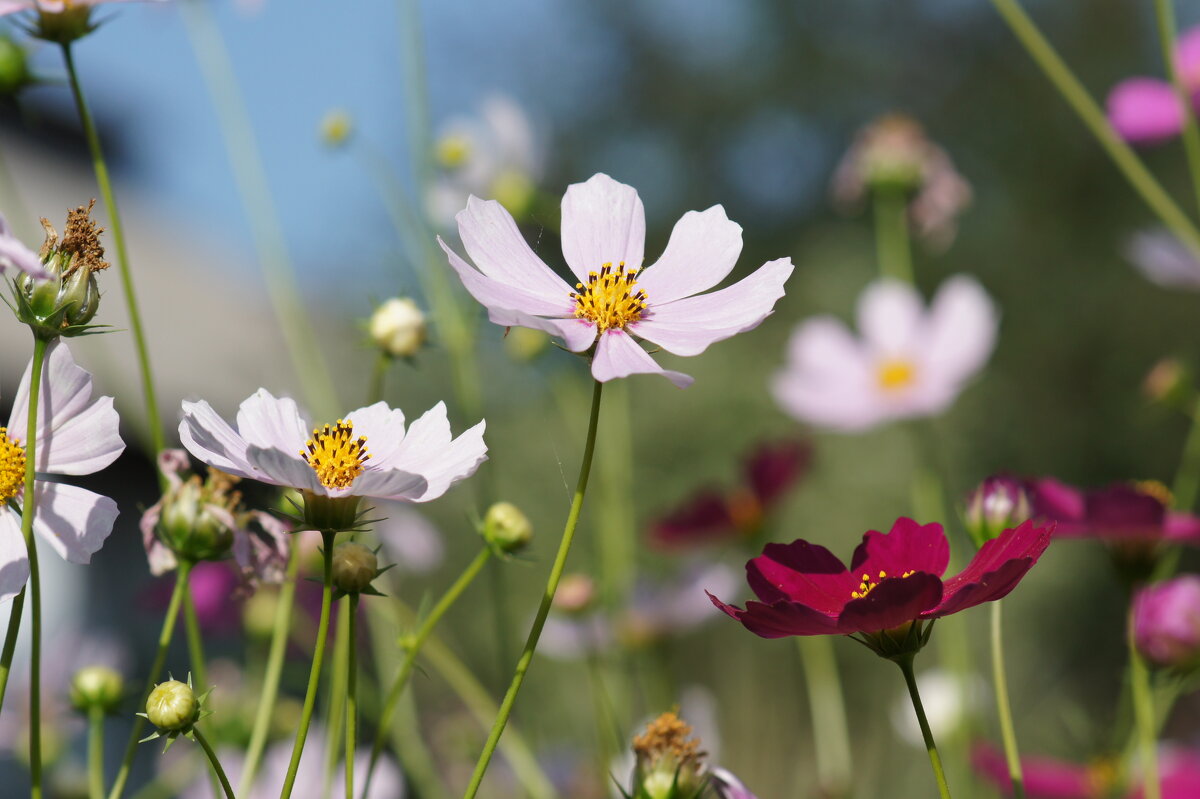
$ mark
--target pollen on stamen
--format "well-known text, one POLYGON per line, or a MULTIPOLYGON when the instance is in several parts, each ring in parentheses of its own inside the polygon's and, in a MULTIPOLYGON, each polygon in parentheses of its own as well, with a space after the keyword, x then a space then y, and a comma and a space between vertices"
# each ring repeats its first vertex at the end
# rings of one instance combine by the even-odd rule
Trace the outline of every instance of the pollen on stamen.
POLYGON ((308 465, 313 469, 322 485, 330 489, 347 489, 364 470, 363 464, 369 459, 365 437, 353 437, 353 423, 339 419, 335 426, 325 425, 323 429, 314 428, 313 437, 306 442, 305 449, 299 453, 308 465))
POLYGON ((24 448, 8 436, 6 428, 0 427, 0 503, 5 502, 17 496, 23 487, 24 475, 26 464, 26 456, 24 448))
MULTIPOLYGON (((857 590, 851 592, 852 599, 860 599, 866 597, 871 591, 875 589, 879 582, 889 577, 885 570, 880 570, 876 578, 872 579, 869 573, 861 573, 861 580, 857 590)), ((906 578, 915 573, 915 570, 907 570, 900 575, 901 579, 906 578)))
POLYGON ((620 329, 640 319, 646 308, 646 295, 642 289, 635 290, 637 267, 627 269, 625 263, 621 261, 614 270, 612 263, 604 263, 599 271, 590 271, 587 283, 578 282, 569 297, 575 302, 575 316, 595 323, 600 333, 614 328, 620 329))

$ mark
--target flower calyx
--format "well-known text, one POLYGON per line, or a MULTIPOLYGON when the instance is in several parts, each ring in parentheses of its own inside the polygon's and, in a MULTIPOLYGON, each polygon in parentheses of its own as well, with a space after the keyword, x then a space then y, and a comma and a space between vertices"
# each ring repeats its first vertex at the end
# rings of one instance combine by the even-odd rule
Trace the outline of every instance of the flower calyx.
POLYGON ((863 632, 846 636, 863 645, 881 657, 899 663, 913 658, 928 642, 932 633, 935 619, 916 619, 893 628, 874 632, 863 632))
POLYGON ((332 555, 332 577, 336 600, 345 596, 364 594, 378 596, 384 595, 372 586, 372 581, 396 564, 390 564, 380 569, 378 562, 378 548, 372 549, 352 541, 339 544, 334 547, 332 555))
POLYGON ((146 703, 146 712, 137 714, 145 718, 155 727, 157 731, 138 742, 143 743, 162 737, 168 739, 163 749, 164 754, 180 736, 194 739, 194 726, 200 720, 212 715, 212 711, 205 710, 204 705, 213 688, 209 688, 198 696, 193 689, 191 673, 185 682, 170 679, 157 685, 150 694, 146 703))

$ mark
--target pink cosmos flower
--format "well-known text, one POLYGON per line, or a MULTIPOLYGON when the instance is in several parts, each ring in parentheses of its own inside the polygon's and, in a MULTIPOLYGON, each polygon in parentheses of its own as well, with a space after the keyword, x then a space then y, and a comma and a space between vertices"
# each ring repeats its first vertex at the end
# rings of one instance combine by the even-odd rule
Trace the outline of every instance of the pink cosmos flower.
POLYGON ((488 308, 490 321, 500 325, 529 327, 561 337, 570 351, 591 351, 593 378, 603 382, 637 373, 661 374, 682 389, 693 381, 688 375, 662 369, 636 341, 634 335, 679 356, 698 355, 713 343, 758 326, 770 313, 793 269, 790 257, 771 261, 746 278, 722 290, 700 295, 730 275, 742 247, 740 226, 729 220, 721 206, 686 213, 675 226, 666 249, 655 265, 643 270, 645 227, 644 208, 636 190, 599 173, 586 182, 570 186, 563 198, 561 231, 564 258, 578 282, 573 290, 533 252, 521 235, 511 215, 497 202, 471 198, 457 217, 462 244, 478 269, 473 268, 439 239, 451 265, 474 298, 488 308))
MULTIPOLYGON (((96 472, 112 463, 125 448, 119 434, 119 420, 110 396, 92 400, 92 375, 76 365, 66 345, 58 340, 47 346, 41 382, 36 439, 36 503, 33 529, 60 555, 72 563, 87 564, 109 535, 118 512, 115 501, 85 489, 44 479, 48 475, 81 475, 96 472)), ((24 585, 30 572, 21 530, 21 514, 8 506, 9 499, 23 507, 28 397, 32 361, 21 378, 7 428, 0 428, 0 601, 11 599, 24 585)))
POLYGON ((0 274, 5 274, 12 268, 38 279, 45 279, 51 276, 45 268, 37 254, 26 247, 12 232, 5 218, 0 214, 0 274))
POLYGON ((797 419, 814 425, 847 432, 865 430, 891 420, 938 415, 948 408, 969 380, 982 368, 994 348, 998 320, 995 306, 979 284, 971 277, 955 276, 942 285, 928 310, 914 287, 902 281, 887 278, 872 283, 859 298, 857 317, 861 338, 855 338, 841 321, 828 315, 807 320, 796 329, 790 340, 787 365, 774 377, 772 388, 777 402, 797 419))
POLYGON ((1169 492, 1166 487, 1154 482, 1114 483, 1101 489, 1082 490, 1049 477, 1028 482, 1028 491, 1034 517, 1055 522, 1055 536, 1154 543, 1158 542, 1200 544, 1200 516, 1169 509, 1169 492))
POLYGON ((1184 575, 1179 577, 1142 588, 1134 594, 1131 611, 1134 637, 1138 651, 1150 662, 1161 667, 1188 667, 1200 660, 1200 575, 1184 575))
MULTIPOLYGON (((1021 761, 1026 795, 1031 799, 1100 799, 1109 795, 1116 773, 1111 765, 1103 761, 1091 766, 1037 756, 1022 756, 1021 761)), ((1008 766, 1003 753, 989 744, 978 744, 972 748, 971 760, 974 770, 1006 795, 1011 795, 1012 787, 1008 766)))
MULTIPOLYGON (((1185 112, 1193 112, 1194 108, 1184 109, 1170 81, 1146 77, 1135 77, 1124 80, 1112 89, 1107 100, 1108 118, 1118 134, 1127 141, 1136 144, 1153 144, 1163 142, 1180 134, 1184 126, 1185 112)), ((1200 92, 1200 26, 1187 31, 1177 40, 1174 58, 1184 87, 1190 96, 1194 107, 1200 92)))

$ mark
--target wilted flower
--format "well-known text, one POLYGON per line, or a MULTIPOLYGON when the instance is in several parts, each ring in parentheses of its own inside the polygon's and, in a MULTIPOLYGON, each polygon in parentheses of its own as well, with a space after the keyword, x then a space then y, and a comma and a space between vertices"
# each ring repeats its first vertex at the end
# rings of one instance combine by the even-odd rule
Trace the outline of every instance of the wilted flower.
MULTIPOLYGON (((46 348, 41 387, 36 440, 37 478, 33 528, 59 555, 74 563, 87 564, 107 539, 119 510, 115 501, 83 488, 44 479, 51 475, 81 475, 94 473, 114 462, 124 449, 119 433, 119 420, 110 396, 92 400, 92 375, 76 365, 65 343, 54 341, 46 348)), ((10 599, 24 586, 30 572, 21 529, 21 514, 10 505, 11 501, 22 507, 30 499, 24 495, 25 440, 32 361, 22 375, 7 427, 0 429, 0 601, 10 599)))
POLYGON ((392 298, 380 305, 371 316, 369 323, 369 333, 375 345, 386 354, 394 358, 410 358, 416 355, 425 343, 427 332, 426 317, 414 300, 408 298, 392 298))
POLYGON ((916 289, 901 281, 886 278, 872 283, 859 298, 857 314, 861 339, 856 339, 840 320, 826 315, 802 322, 790 339, 787 364, 771 384, 777 402, 800 421, 841 431, 861 431, 891 420, 938 415, 950 407, 964 386, 985 364, 994 346, 998 321, 995 307, 980 285, 971 277, 956 276, 942 285, 927 311, 916 289))
POLYGON ((987 477, 967 498, 964 513, 964 520, 968 532, 977 546, 997 536, 1005 530, 1014 527, 1032 517, 1032 507, 1023 481, 1004 475, 987 477))
POLYGON ((0 16, 29 11, 37 13, 37 19, 31 31, 36 37, 53 42, 66 45, 93 31, 97 26, 91 20, 92 7, 106 3, 125 2, 130 0, 0 0, 0 16))
MULTIPOLYGON (((1168 140, 1180 134, 1184 125, 1185 114, 1194 110, 1184 108, 1170 82, 1149 77, 1133 77, 1121 82, 1110 91, 1107 101, 1108 117, 1116 132, 1127 141, 1137 144, 1153 144, 1168 140)), ((1174 62, 1186 92, 1195 101, 1200 85, 1200 28, 1192 28, 1184 33, 1175 43, 1174 62)))
POLYGON ((94 200, 87 206, 80 206, 69 212, 62 240, 46 218, 41 219, 46 236, 38 257, 50 275, 44 280, 30 271, 17 278, 14 285, 15 308, 18 319, 29 326, 38 337, 48 339, 85 333, 99 308, 100 294, 95 273, 108 268, 100 238, 103 231, 90 216, 94 200))
POLYGON ((963 571, 944 582, 941 578, 948 564, 949 546, 940 523, 921 525, 910 519, 899 518, 888 534, 869 530, 854 554, 849 570, 825 548, 799 539, 790 544, 767 544, 762 555, 746 563, 748 583, 760 600, 747 602, 744 610, 723 602, 710 593, 713 604, 764 639, 800 635, 840 634, 854 636, 885 658, 910 654, 924 645, 928 636, 927 621, 1005 597, 1021 580, 1049 544, 1052 526, 1041 527, 1029 521, 985 543, 963 571))
POLYGON ((708 782, 704 762, 705 753, 700 750, 700 741, 694 737, 691 727, 673 712, 662 714, 648 725, 643 733, 634 739, 633 748, 636 758, 632 791, 625 795, 633 799, 698 799, 708 782))
POLYGON ((1187 575, 1141 588, 1134 595, 1132 605, 1132 621, 1134 638, 1138 651, 1150 662, 1157 666, 1171 668, 1190 668, 1200 662, 1200 576, 1187 575))
POLYGON ((599 173, 585 183, 570 185, 562 201, 562 243, 565 260, 578 281, 574 290, 543 263, 524 240, 512 217, 499 203, 471 198, 457 217, 462 244, 479 269, 472 268, 442 241, 451 265, 473 297, 488 308, 491 321, 499 325, 531 327, 561 337, 570 351, 592 353, 592 375, 603 382, 637 373, 661 374, 681 388, 691 384, 693 378, 678 372, 663 370, 634 339, 634 335, 677 355, 697 355, 713 343, 754 328, 770 314, 793 267, 789 258, 771 261, 746 278, 722 290, 697 296, 729 275, 741 250, 741 227, 727 219, 722 206, 685 214, 675 226, 665 252, 654 266, 642 271, 645 230, 644 211, 636 190, 599 173))
POLYGON ((764 442, 751 453, 744 463, 741 484, 730 490, 705 489, 691 496, 669 513, 652 523, 649 535, 655 542, 668 547, 685 546, 713 541, 753 537, 760 531, 767 513, 779 502, 808 469, 812 452, 811 445, 806 442, 792 440, 775 443, 764 442))

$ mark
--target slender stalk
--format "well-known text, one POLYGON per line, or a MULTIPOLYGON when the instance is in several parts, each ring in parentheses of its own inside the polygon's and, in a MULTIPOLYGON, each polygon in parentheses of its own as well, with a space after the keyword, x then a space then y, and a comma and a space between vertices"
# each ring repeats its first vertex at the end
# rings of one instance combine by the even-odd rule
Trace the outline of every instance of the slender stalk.
POLYGON ((279 592, 272 635, 259 703, 254 722, 238 791, 240 795, 247 796, 254 782, 266 743, 277 698, 291 623, 300 557, 293 539, 290 551, 285 580, 279 592))
POLYGON ((105 793, 104 764, 104 723, 105 713, 103 708, 93 705, 88 712, 88 782, 90 799, 104 799, 105 793))
POLYGON ((236 799, 234 792, 216 754, 205 737, 198 728, 193 727, 193 735, 206 754, 219 781, 227 799, 236 799))
POLYGON ((872 190, 873 197, 877 247, 877 255, 881 272, 884 276, 910 283, 914 281, 907 212, 907 199, 903 191, 894 188, 878 187, 872 190))
POLYGON ((824 796, 845 796, 851 785, 852 763, 844 696, 834 650, 832 637, 824 636, 801 636, 796 638, 801 657, 810 709, 816 755, 817 782, 824 796))
POLYGON ((1161 46, 1168 75, 1183 111, 1184 125, 1182 136, 1187 160, 1198 207, 1200 210, 1200 132, 1192 106, 1191 92, 1185 85, 1179 70, 1175 53, 1177 34, 1177 29, 1172 0, 1155 0, 1156 15, 1161 46))
POLYGON ((1141 796, 1145 799, 1162 799, 1157 753, 1157 738, 1158 726, 1156 721, 1148 666, 1137 651, 1131 612, 1129 621, 1127 639, 1130 661, 1130 681, 1135 723, 1140 746, 1140 758, 1143 784, 1141 796))
POLYGON ((30 573, 28 591, 31 601, 31 653, 29 710, 29 749, 32 799, 41 799, 42 789, 40 673, 41 657, 41 594, 36 542, 33 535, 33 523, 36 513, 35 476, 38 410, 43 369, 48 342, 40 337, 35 337, 30 379, 25 448, 25 465, 21 529, 27 552, 30 573))
POLYGON ((356 622, 360 595, 356 593, 348 596, 343 602, 348 601, 347 650, 347 685, 345 697, 346 720, 345 741, 345 798, 350 799, 354 796, 354 763, 357 750, 357 656, 356 622))
POLYGON ((1117 134, 1098 105, 1023 9, 1018 0, 992 0, 993 5, 1038 66, 1076 113, 1143 201, 1160 219, 1193 253, 1200 254, 1200 232, 1192 222, 1153 176, 1134 152, 1117 134))
POLYGON ((901 669, 910 695, 930 760, 941 799, 950 799, 950 793, 943 768, 942 761, 935 742, 921 701, 913 668, 913 654, 894 660, 901 669))
POLYGON ((327 799, 332 796, 334 773, 341 754, 341 747, 347 683, 348 645, 348 624, 349 604, 343 601, 339 603, 337 627, 334 636, 334 654, 329 683, 326 730, 325 766, 321 796, 327 799))
MULTIPOLYGON (((156 655, 139 697, 139 706, 144 706, 146 700, 153 689, 164 664, 173 635, 176 621, 188 591, 191 565, 186 561, 181 561, 176 572, 176 582, 160 633, 156 655)), ((108 799, 119 799, 124 791, 145 720, 142 716, 137 716, 132 727, 120 767, 113 785, 109 792, 108 799)))
POLYGON ((578 480, 558 551, 551 569, 546 588, 510 685, 501 703, 497 716, 463 798, 472 799, 476 796, 531 663, 569 554, 585 495, 595 446, 603 384, 596 380, 594 387, 588 432, 578 480))
MULTIPOLYGON (((63 44, 62 51, 70 84, 91 157, 96 179, 107 210, 121 278, 122 289, 128 310, 130 325, 139 366, 151 442, 156 456, 165 449, 165 439, 157 401, 149 354, 133 281, 124 231, 98 134, 79 82, 70 44, 63 44)), ((165 476, 159 474, 160 486, 166 488, 165 476)))
POLYGON ((335 533, 322 532, 323 542, 323 586, 321 610, 309 679, 300 722, 281 794, 279 799, 288 799, 291 795, 304 746, 314 709, 326 644, 332 600, 332 563, 335 533))
POLYGON ((206 690, 209 686, 207 678, 206 662, 201 629, 190 587, 184 601, 184 608, 185 630, 190 662, 190 669, 194 683, 202 690, 206 690))
POLYGON ((422 647, 441 618, 462 594, 479 573, 491 556, 492 550, 486 544, 435 605, 406 645, 405 656, 388 692, 379 721, 380 734, 376 735, 363 783, 362 794, 363 799, 367 797, 374 771, 386 740, 386 732, 390 727, 396 708, 411 675, 422 647))
POLYGON ((10 617, 4 641, 3 649, 0 653, 0 710, 2 710, 6 692, 23 612, 26 590, 24 586, 14 599, 10 611, 10 617))
POLYGON ((1174 504, 1177 509, 1190 512, 1194 507, 1200 487, 1200 398, 1192 409, 1190 426, 1173 483, 1172 488, 1174 504))
POLYGON ((383 400, 385 379, 393 360, 387 353, 381 351, 377 357, 372 371, 367 400, 368 406, 383 400))
POLYGON ((1023 776, 1009 698, 1003 650, 1002 621, 1002 601, 991 602, 991 637, 993 680, 996 696, 997 710, 1003 744, 1012 787, 1012 796, 1016 799, 1024 799, 1025 795, 1023 776))
POLYGON ((607 608, 617 608, 624 604, 635 581, 638 525, 634 516, 634 505, 631 499, 634 468, 633 429, 628 382, 619 381, 609 388, 606 406, 609 421, 606 428, 610 433, 601 441, 598 462, 599 490, 603 499, 597 523, 602 594, 607 608))

